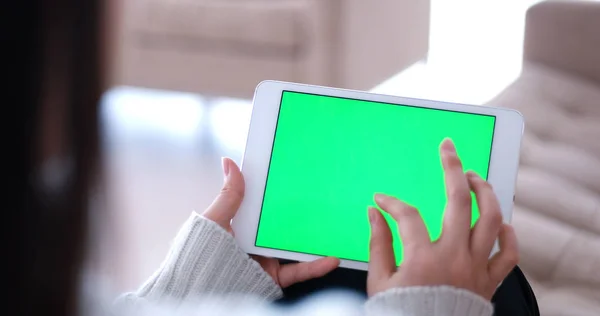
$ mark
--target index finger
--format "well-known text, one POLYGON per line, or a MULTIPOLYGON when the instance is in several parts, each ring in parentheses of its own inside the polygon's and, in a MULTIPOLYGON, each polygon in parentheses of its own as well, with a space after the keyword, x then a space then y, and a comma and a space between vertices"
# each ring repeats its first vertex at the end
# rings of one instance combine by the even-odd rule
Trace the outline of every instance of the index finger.
POLYGON ((453 143, 450 139, 445 139, 440 146, 440 153, 444 171, 447 199, 447 204, 444 216, 442 235, 442 240, 449 240, 450 243, 468 245, 470 235, 471 215, 472 205, 470 189, 467 179, 463 171, 462 163, 457 154, 456 149, 453 143))

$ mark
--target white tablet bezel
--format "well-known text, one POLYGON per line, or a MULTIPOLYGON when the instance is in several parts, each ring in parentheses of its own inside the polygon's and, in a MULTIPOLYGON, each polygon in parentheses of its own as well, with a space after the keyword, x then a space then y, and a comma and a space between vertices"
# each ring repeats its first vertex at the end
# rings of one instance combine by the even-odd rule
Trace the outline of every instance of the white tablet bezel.
MULTIPOLYGON (((237 241, 244 251, 251 254, 301 261, 310 261, 323 257, 321 256, 259 247, 255 246, 256 237, 273 142, 279 111, 280 103, 283 91, 289 91, 396 104, 491 115, 496 117, 488 179, 498 197, 504 220, 507 223, 511 221, 514 194, 521 142, 524 124, 522 115, 517 111, 509 109, 477 106, 376 94, 365 92, 276 81, 263 81, 257 87, 255 92, 250 126, 242 166, 246 184, 245 197, 232 223, 237 241)), ((342 259, 340 266, 367 271, 368 263, 342 259)))

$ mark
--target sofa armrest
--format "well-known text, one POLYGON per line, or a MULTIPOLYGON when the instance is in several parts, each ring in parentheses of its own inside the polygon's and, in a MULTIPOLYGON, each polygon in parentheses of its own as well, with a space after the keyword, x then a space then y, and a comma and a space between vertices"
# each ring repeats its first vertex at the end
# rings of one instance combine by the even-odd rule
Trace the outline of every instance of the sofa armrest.
POLYGON ((526 18, 524 53, 524 60, 544 64, 600 83, 600 2, 586 1, 579 1, 553 0, 542 2, 533 6, 528 10, 526 18))

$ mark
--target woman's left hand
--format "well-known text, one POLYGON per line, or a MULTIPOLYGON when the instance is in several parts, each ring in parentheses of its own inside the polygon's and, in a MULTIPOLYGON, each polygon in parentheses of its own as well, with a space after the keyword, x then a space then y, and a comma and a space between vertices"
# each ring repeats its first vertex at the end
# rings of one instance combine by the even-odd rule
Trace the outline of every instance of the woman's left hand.
MULTIPOLYGON (((233 235, 234 235, 231 225, 231 220, 235 215, 244 197, 245 185, 243 176, 239 168, 234 161, 228 158, 223 158, 222 163, 224 175, 224 184, 218 196, 202 215, 206 218, 216 223, 233 235)), ((330 257, 319 259, 311 262, 307 262, 283 265, 279 263, 278 259, 259 256, 252 256, 280 287, 285 288, 299 282, 323 276, 335 269, 339 264, 339 259, 330 257)))

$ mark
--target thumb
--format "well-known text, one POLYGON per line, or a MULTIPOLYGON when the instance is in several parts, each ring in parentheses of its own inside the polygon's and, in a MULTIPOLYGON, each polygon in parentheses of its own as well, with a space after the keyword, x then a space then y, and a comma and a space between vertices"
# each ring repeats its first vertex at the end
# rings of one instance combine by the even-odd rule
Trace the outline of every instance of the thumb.
POLYGON ((396 270, 395 255, 394 255, 392 235, 388 224, 380 211, 373 207, 368 208, 369 221, 371 225, 370 253, 368 266, 367 287, 369 294, 378 293, 381 284, 386 282, 396 270))
POLYGON ((234 161, 229 158, 222 158, 222 164, 224 176, 224 184, 218 196, 206 210, 203 214, 204 217, 215 222, 225 229, 229 230, 231 220, 235 215, 242 201, 244 195, 245 187, 243 176, 239 168, 234 161))

